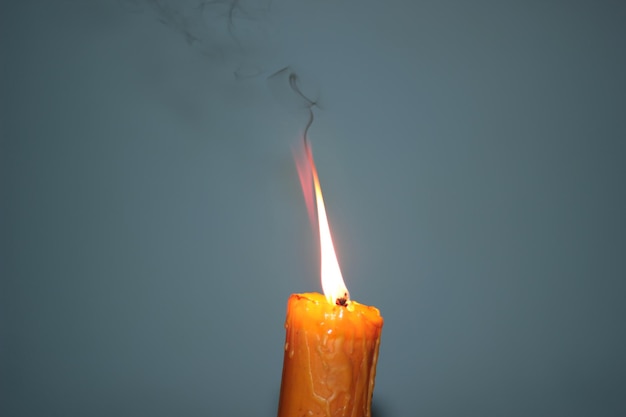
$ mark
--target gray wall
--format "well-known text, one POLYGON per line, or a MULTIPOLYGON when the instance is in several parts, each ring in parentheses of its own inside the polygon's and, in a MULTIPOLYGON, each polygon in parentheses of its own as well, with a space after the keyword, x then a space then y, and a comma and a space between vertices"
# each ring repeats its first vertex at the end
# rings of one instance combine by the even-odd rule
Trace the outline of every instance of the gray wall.
POLYGON ((317 250, 291 155, 306 123, 306 108, 268 85, 267 75, 288 65, 299 74, 302 91, 319 102, 310 134, 344 277, 354 299, 379 307, 385 318, 375 397, 375 416, 626 416, 625 299, 626 11, 621 2, 575 2, 283 0, 197 6, 198 1, 2 1, 0 19, 0 416, 274 416, 281 376, 285 302, 290 293, 320 290, 317 250))

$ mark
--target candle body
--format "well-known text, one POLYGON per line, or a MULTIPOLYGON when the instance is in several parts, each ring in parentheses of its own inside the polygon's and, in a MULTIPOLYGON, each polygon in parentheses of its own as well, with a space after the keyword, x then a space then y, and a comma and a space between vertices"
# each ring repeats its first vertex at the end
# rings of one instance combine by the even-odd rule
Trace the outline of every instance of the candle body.
POLYGON ((377 308, 362 305, 352 300, 347 307, 330 304, 322 294, 313 293, 291 295, 288 302, 286 322, 286 338, 282 379, 278 413, 278 417, 371 417, 371 404, 383 320, 377 308))

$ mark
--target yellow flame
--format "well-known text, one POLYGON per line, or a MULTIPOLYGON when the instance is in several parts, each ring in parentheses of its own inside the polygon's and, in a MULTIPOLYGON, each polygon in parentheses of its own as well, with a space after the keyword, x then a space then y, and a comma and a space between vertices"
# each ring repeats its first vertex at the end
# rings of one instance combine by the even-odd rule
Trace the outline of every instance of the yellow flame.
POLYGON ((306 150, 310 165, 314 182, 321 250, 321 278, 323 291, 329 303, 336 304, 347 305, 349 298, 349 293, 343 279, 335 251, 328 222, 319 179, 310 148, 307 146, 306 150))

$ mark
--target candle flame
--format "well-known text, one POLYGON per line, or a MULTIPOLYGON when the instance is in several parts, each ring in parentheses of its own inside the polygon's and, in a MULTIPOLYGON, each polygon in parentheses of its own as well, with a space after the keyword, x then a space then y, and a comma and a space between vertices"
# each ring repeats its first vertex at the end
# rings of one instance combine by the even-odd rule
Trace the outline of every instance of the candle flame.
POLYGON ((343 279, 335 251, 330 231, 317 170, 314 162, 312 153, 307 141, 305 139, 305 156, 296 159, 298 172, 302 185, 310 217, 313 218, 312 195, 310 181, 312 176, 315 195, 315 201, 317 209, 317 217, 319 229, 321 252, 321 278, 323 291, 329 303, 346 306, 349 300, 349 293, 343 279))

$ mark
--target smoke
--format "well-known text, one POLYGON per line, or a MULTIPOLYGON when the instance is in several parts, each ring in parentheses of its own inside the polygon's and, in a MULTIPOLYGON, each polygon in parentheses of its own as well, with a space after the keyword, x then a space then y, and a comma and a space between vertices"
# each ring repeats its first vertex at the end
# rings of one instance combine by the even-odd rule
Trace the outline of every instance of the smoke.
POLYGON ((184 39, 186 43, 216 63, 232 65, 232 74, 237 78, 247 78, 259 75, 264 72, 259 57, 260 51, 268 48, 268 15, 272 0, 119 0, 121 5, 129 12, 138 13, 149 13, 159 22, 184 39))
POLYGON ((317 101, 310 98, 302 92, 300 85, 300 80, 298 75, 291 67, 287 66, 277 71, 268 77, 268 85, 275 98, 283 105, 293 109, 306 111, 308 117, 303 134, 305 145, 308 140, 308 131, 314 120, 314 107, 319 107, 317 101))
POLYGON ((164 90, 165 97, 178 109, 197 118, 205 111, 201 109, 203 98, 224 93, 224 102, 242 101, 246 95, 241 92, 251 85, 237 86, 232 82, 257 81, 266 80, 272 97, 286 109, 296 113, 295 120, 302 119, 304 141, 308 142, 308 133, 314 121, 314 109, 319 108, 318 99, 304 92, 300 76, 290 65, 272 59, 276 48, 272 43, 272 0, 118 0, 125 10, 134 14, 148 15, 166 27, 198 53, 196 58, 187 56, 183 58, 192 61, 196 69, 191 69, 175 56, 172 60, 159 62, 155 66, 150 62, 143 72, 148 77, 161 77, 151 82, 152 86, 164 90), (159 76, 159 68, 164 68, 163 73, 159 76))

